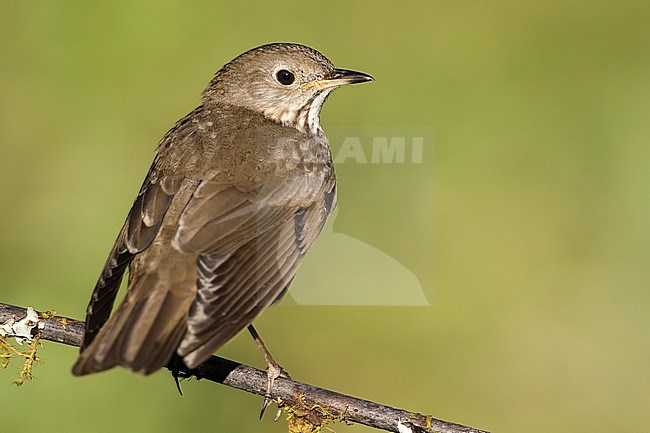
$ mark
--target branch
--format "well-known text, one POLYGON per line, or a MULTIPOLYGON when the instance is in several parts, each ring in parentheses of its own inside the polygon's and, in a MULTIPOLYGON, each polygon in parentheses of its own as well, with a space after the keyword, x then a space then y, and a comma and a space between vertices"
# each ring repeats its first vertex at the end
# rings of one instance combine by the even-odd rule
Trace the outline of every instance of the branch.
MULTIPOLYGON (((289 419, 305 421, 316 427, 329 420, 357 423, 388 431, 404 433, 436 432, 441 433, 488 433, 484 431, 444 421, 409 411, 398 409, 284 378, 279 378, 274 383, 273 394, 279 406, 290 414, 289 419)), ((213 356, 194 370, 181 369, 180 373, 184 378, 193 376, 199 379, 205 379, 261 396, 265 395, 266 383, 266 372, 217 356, 213 356)), ((43 327, 40 331, 40 338, 72 346, 80 346, 84 331, 84 322, 58 316, 52 317, 38 313, 43 327)), ((27 309, 0 303, 0 325, 10 319, 18 320, 26 316, 27 309)))

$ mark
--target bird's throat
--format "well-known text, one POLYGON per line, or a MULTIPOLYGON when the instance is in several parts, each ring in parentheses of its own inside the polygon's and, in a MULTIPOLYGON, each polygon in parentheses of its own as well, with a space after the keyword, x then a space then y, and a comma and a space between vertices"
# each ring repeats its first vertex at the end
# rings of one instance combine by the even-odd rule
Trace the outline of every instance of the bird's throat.
POLYGON ((323 105, 332 89, 325 89, 309 99, 307 104, 298 108, 279 111, 277 107, 272 110, 268 110, 264 113, 266 117, 279 123, 285 126, 292 127, 304 133, 317 135, 322 133, 319 117, 323 105))

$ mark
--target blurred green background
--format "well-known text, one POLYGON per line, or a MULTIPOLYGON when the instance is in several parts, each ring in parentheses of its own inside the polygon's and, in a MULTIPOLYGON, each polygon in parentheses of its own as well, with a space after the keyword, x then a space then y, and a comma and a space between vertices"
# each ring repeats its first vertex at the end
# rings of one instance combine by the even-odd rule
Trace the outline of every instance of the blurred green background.
MULTIPOLYGON (((173 123, 196 106, 201 91, 219 67, 248 48, 274 41, 296 41, 315 47, 339 65, 373 74, 377 82, 339 91, 327 102, 321 119, 324 126, 425 126, 435 130, 435 142, 426 141, 422 164, 342 164, 338 168, 340 213, 333 228, 389 254, 417 276, 431 307, 345 307, 288 305, 267 311, 257 325, 278 360, 298 380, 496 432, 541 432, 644 431, 650 405, 650 265, 650 29, 650 4, 646 1, 508 2, 271 2, 252 5, 212 2, 1 2, 0 28, 0 302, 51 310, 81 319, 96 278, 151 161, 155 144, 173 123)), ((17 390, 12 384, 18 365, 0 372, 2 431, 133 432, 286 431, 286 424, 256 420, 261 399, 236 390, 194 381, 184 384, 185 397, 180 398, 166 372, 144 379, 120 369, 81 379, 69 375, 77 350, 46 342, 34 381, 17 390)), ((244 334, 218 353, 260 367, 265 363, 244 334)), ((335 425, 336 432, 368 432, 367 427, 335 425)), ((308 266, 329 267, 341 278, 326 257, 308 266)), ((309 284, 309 275, 301 275, 300 284, 309 284)))

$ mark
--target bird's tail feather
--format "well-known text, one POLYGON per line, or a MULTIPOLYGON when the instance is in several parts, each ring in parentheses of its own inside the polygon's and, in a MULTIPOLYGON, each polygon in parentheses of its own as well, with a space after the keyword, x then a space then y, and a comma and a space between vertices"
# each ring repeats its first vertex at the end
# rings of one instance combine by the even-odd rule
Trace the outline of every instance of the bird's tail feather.
POLYGON ((190 293, 172 290, 160 282, 155 274, 142 275, 125 297, 121 305, 102 328, 93 341, 80 355, 72 370, 73 374, 79 376, 99 372, 119 365, 140 374, 147 375, 165 366, 172 356, 185 332, 187 312, 193 299, 190 293))

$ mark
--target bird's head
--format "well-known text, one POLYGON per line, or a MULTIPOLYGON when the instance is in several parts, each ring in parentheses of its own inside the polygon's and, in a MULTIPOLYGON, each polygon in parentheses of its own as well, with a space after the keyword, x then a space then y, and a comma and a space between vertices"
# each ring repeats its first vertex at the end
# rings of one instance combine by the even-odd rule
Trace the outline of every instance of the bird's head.
POLYGON ((268 118, 282 124, 306 132, 316 133, 320 131, 319 116, 322 105, 331 91, 342 85, 371 81, 372 77, 364 73, 336 68, 325 56, 313 49, 303 45, 283 43, 275 43, 252 49, 232 60, 219 71, 203 94, 204 101, 228 104, 246 108, 259 112, 268 118))

